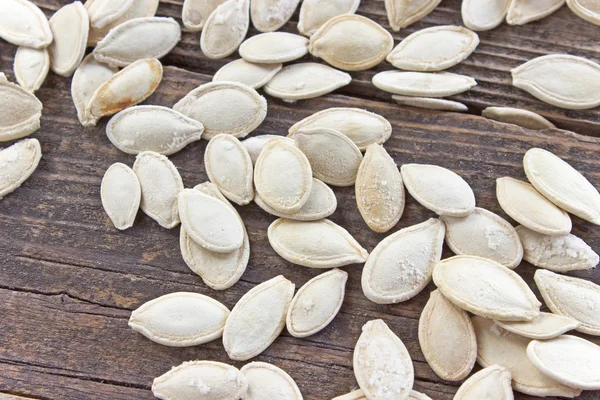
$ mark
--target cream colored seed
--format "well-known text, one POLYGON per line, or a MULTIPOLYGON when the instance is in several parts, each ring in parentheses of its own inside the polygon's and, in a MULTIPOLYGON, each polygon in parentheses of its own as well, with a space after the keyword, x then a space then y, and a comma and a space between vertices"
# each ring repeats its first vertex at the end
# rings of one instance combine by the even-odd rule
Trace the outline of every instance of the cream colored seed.
POLYGON ((124 0, 116 2, 109 0, 89 0, 85 2, 85 7, 89 16, 91 26, 95 28, 100 29, 117 20, 124 15, 133 4, 134 0, 124 0))
POLYGON ((308 53, 308 39, 302 36, 283 32, 270 32, 254 36, 248 39, 241 44, 239 51, 242 58, 249 62, 258 63, 281 63, 295 60, 302 57, 308 53))
POLYGON ((283 26, 292 16, 300 0, 252 0, 250 10, 252 22, 254 26, 258 31, 265 32, 272 32, 277 30, 283 26))
POLYGON ((399 104, 420 108, 447 111, 464 112, 468 111, 468 107, 465 104, 451 100, 421 97, 415 97, 396 95, 392 95, 392 99, 396 101, 399 104))
POLYGON ((413 72, 393 71, 386 71, 375 74, 372 79, 373 84, 378 88, 388 92, 407 96, 422 97, 432 97, 436 98, 450 96, 467 91, 478 84, 473 78, 467 76, 444 72, 436 73, 413 72))
POLYGON ((50 60, 48 52, 46 49, 35 49, 21 46, 17 50, 14 61, 14 73, 19 85, 29 92, 33 93, 39 89, 46 79, 50 65, 50 60))
POLYGON ((241 400, 260 400, 269 399, 302 400, 302 395, 297 385, 291 376, 281 369, 272 364, 261 362, 252 362, 247 364, 240 370, 246 378, 248 382, 248 390, 241 400))
POLYGON ((488 107, 481 112, 483 117, 505 123, 514 124, 528 129, 541 130, 551 128, 556 128, 555 125, 543 117, 531 111, 521 109, 506 107, 488 107))
POLYGON ((33 173, 36 169, 42 156, 40 142, 36 139, 25 139, 16 143, 11 146, 0 150, 0 200, 20 187, 33 173))
POLYGON ((28 0, 3 0, 0 5, 0 37, 7 41, 16 45, 30 47, 37 49, 46 48, 53 40, 52 33, 47 19, 42 11, 32 2, 28 0))
POLYGON ((218 70, 213 77, 213 82, 218 82, 229 81, 241 83, 254 89, 259 89, 272 79, 282 68, 282 63, 274 64, 262 64, 252 63, 242 59, 237 59, 225 65, 218 70))
POLYGON ((275 139, 285 139, 289 144, 295 145, 291 139, 278 135, 268 134, 250 137, 240 142, 244 145, 244 146, 248 152, 254 166, 264 146, 269 142, 275 139))
POLYGON ((414 23, 426 16, 438 6, 441 0, 413 0, 409 1, 403 0, 385 0, 385 7, 390 25, 395 32, 414 23))
POLYGON ((544 18, 553 13, 565 4, 565 0, 511 0, 506 20, 509 25, 521 25, 544 18))
POLYGON ((511 0, 463 0, 461 10, 463 23, 466 27, 475 31, 485 31, 490 30, 500 25, 506 17, 511 0))
POLYGON ((300 33, 306 36, 311 36, 326 22, 330 19, 339 15, 346 14, 354 14, 358 8, 361 0, 306 0, 302 2, 300 10, 297 28, 300 33))
POLYGON ((50 59, 50 68, 57 74, 64 76, 71 76, 82 60, 85 54, 89 29, 89 18, 87 13, 81 2, 77 1, 59 9, 50 19, 49 23, 54 39, 48 48, 50 59))
POLYGON ((209 16, 219 5, 223 4, 226 0, 184 0, 182 11, 182 20, 185 27, 192 32, 197 32, 202 30, 209 16))
POLYGON ((104 175, 101 185, 101 198, 103 207, 116 228, 120 230, 124 230, 133 226, 134 221, 138 211, 141 199, 141 189, 139 181, 133 170, 126 165, 121 163, 115 163, 108 168, 104 175))
POLYGON ((36 97, 19 86, 8 81, 3 73, 0 73, 0 110, 2 110, 0 117, 0 142, 17 139, 27 136, 36 131, 40 128, 40 121, 43 105, 36 97))
POLYGON ((216 8, 209 16, 203 28, 200 40, 201 50, 208 57, 212 59, 218 59, 226 57, 236 51, 244 39, 247 33, 250 21, 249 14, 249 6, 250 0, 227 0, 216 8))
POLYGON ((462 384, 456 394, 453 400, 480 400, 485 398, 492 393, 494 400, 514 400, 511 384, 512 377, 510 372, 502 366, 496 365, 492 365, 481 370, 473 375, 462 384))
POLYGON ((596 25, 600 25, 600 5, 597 1, 593 0, 567 0, 566 2, 568 6, 575 14, 584 19, 596 25))
POLYGON ((579 322, 573 318, 551 313, 541 312, 538 316, 531 321, 519 322, 495 321, 495 323, 506 330, 519 335, 533 339, 539 339, 544 340, 553 338, 559 336, 568 331, 579 327, 579 322))

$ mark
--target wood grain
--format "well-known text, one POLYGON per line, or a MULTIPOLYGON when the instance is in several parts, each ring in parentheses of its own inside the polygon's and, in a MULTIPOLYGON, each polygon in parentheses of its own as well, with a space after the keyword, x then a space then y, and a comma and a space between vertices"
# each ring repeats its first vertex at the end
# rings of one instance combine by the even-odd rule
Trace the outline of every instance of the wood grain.
MULTIPOLYGON (((0 201, 0 392, 35 399, 151 399, 152 379, 184 361, 200 358, 230 362, 220 340, 192 348, 170 348, 155 344, 126 326, 131 311, 150 299, 176 291, 192 291, 210 295, 230 307, 253 286, 282 273, 299 287, 321 271, 289 264, 270 249, 265 229, 274 219, 254 204, 237 208, 246 224, 251 242, 251 259, 246 273, 233 289, 214 292, 186 267, 179 252, 178 229, 166 230, 140 212, 133 228, 123 232, 115 230, 102 208, 98 191, 104 172, 114 161, 132 165, 135 158, 112 147, 104 132, 106 117, 97 127, 84 129, 77 121, 70 95, 70 80, 51 74, 38 95, 44 104, 42 128, 33 135, 41 141, 44 156, 37 171, 19 190, 0 201)), ((525 179, 521 160, 526 150, 535 146, 546 148, 571 163, 595 184, 600 185, 599 139, 560 130, 536 132, 470 115, 429 111, 397 106, 368 83, 373 71, 355 74, 356 82, 336 94, 291 105, 270 97, 267 119, 253 134, 285 134, 293 123, 324 108, 345 106, 365 108, 389 119, 393 126, 392 138, 384 145, 398 165, 411 162, 436 164, 455 170, 471 184, 479 205, 505 217, 495 198, 495 179, 504 175, 525 179)), ((365 299, 360 287, 361 265, 344 268, 350 273, 346 298, 340 313, 328 328, 310 338, 296 339, 285 332, 257 359, 281 366, 296 380, 306 400, 327 400, 357 387, 352 370, 352 353, 362 325, 370 319, 383 318, 405 343, 414 361, 416 376, 415 388, 435 399, 450 400, 460 384, 441 381, 428 366, 420 350, 417 338, 418 319, 434 284, 409 301, 395 305, 377 305, 365 299)), ((477 108, 493 104, 531 105, 562 127, 592 133, 599 127, 598 111, 568 112, 554 109, 511 87, 506 70, 537 54, 574 49, 592 58, 598 55, 594 43, 599 28, 573 17, 565 8, 545 21, 516 29, 504 26, 483 35, 481 49, 455 71, 471 74, 483 83, 476 90, 457 98, 477 108)), ((226 61, 209 61, 200 55, 197 34, 186 34, 177 49, 165 59, 165 75, 159 90, 145 103, 171 106, 193 88, 211 80, 211 74, 226 61)), ((357 211, 353 188, 335 189, 339 208, 330 219, 343 226, 370 252, 386 235, 370 231, 357 211)), ((186 188, 207 180, 202 157, 207 141, 200 141, 170 157, 182 175, 186 188)), ((446 1, 426 19, 400 32, 399 38, 419 28, 437 24, 459 23, 458 1, 446 1)), ((403 219, 393 231, 434 217, 408 195, 403 219)), ((600 229, 573 216, 574 231, 596 250, 600 249, 600 229)), ((364 1, 359 11, 386 25, 383 1, 364 1)), ((10 73, 15 47, 1 42, 0 70, 10 73)), ((178 17, 181 1, 162 1, 158 14, 178 17)), ((517 270, 537 293, 532 277, 536 269, 524 262, 517 270)), ((48 15, 66 1, 37 0, 48 15)), ((569 273, 600 283, 600 272, 593 270, 569 273)), ((597 399, 597 393, 585 391, 581 399, 597 399)), ((582 335, 598 344, 600 338, 582 335)), ((517 394, 518 400, 532 398, 517 394)), ((285 27, 294 30, 294 22, 285 27)), ((452 255, 446 247, 444 256, 452 255)))

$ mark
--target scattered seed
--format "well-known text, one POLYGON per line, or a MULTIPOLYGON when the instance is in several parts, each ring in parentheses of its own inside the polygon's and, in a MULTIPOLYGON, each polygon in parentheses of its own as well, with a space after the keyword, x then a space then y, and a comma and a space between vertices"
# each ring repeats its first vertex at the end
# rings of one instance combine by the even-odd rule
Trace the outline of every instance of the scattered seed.
POLYGON ((481 112, 483 117, 505 123, 517 125, 528 129, 541 130, 551 128, 556 128, 556 126, 540 115, 530 111, 521 109, 506 107, 488 107, 481 112))
POLYGON ((271 78, 281 70, 283 64, 262 64, 252 63, 242 59, 237 59, 227 64, 217 71, 213 77, 213 82, 219 82, 228 81, 241 83, 254 89, 258 89, 262 87, 271 80, 271 78))
POLYGON ((0 72, 0 110, 2 110, 0 117, 0 142, 17 139, 27 136, 36 131, 40 128, 40 121, 43 105, 35 96, 16 84, 9 82, 4 74, 0 72))
POLYGON ((493 29, 502 24, 508 12, 511 0, 463 0, 461 10, 463 22, 466 27, 475 31, 485 31, 493 29))
POLYGON ((596 25, 600 25, 600 9, 599 5, 596 1, 592 0, 567 0, 566 2, 571 11, 580 17, 596 25))
POLYGON ((252 0, 250 8, 251 17, 253 25, 258 31, 265 32, 272 32, 277 30, 280 28, 290 19, 297 7, 299 0, 252 0))
POLYGON ((493 395, 495 400, 513 400, 514 397, 511 385, 512 377, 510 372, 502 366, 496 365, 492 365, 481 370, 473 375, 462 384, 454 397, 454 400, 480 400, 485 398, 489 395, 493 395))
POLYGON ((108 168, 103 177, 101 185, 101 199, 103 207, 114 225, 117 229, 122 230, 132 227, 140 205, 141 197, 141 189, 139 181, 133 170, 126 165, 121 163, 115 163, 108 168))
POLYGON ((78 0, 61 8, 50 18, 49 23, 53 36, 53 42, 48 46, 48 50, 50 58, 50 67, 52 71, 59 75, 70 77, 81 62, 85 54, 89 29, 89 18, 85 8, 78 0))
POLYGON ((133 0, 133 2, 123 15, 114 21, 106 25, 102 29, 97 29, 90 25, 90 31, 88 37, 88 47, 95 47, 100 40, 102 40, 111 29, 123 23, 132 19, 146 17, 151 17, 155 15, 159 4, 159 0, 133 0))
POLYGON ((393 71, 384 71, 374 75, 372 79, 373 84, 378 88, 388 92, 407 96, 422 97, 432 97, 436 98, 450 96, 467 91, 478 84, 473 78, 467 76, 444 72, 436 73, 413 72, 393 71))
POLYGON ((295 60, 302 57, 308 53, 308 39, 302 36, 283 32, 270 32, 257 35, 250 38, 243 42, 239 48, 239 52, 242 58, 249 62, 258 63, 277 64, 295 60))
POLYGON ((306 0, 302 2, 299 14, 299 18, 297 27, 299 32, 306 36, 311 36, 326 22, 330 19, 339 15, 346 14, 354 14, 358 8, 361 0, 306 0))
POLYGON ((226 0, 184 0, 182 11, 182 20, 185 27, 192 32, 197 32, 202 30, 209 16, 219 5, 223 4, 226 0))
POLYGON ((214 59, 218 59, 226 57, 235 52, 244 39, 247 33, 250 21, 249 12, 249 4, 250 0, 228 0, 218 6, 210 15, 206 21, 202 31, 200 42, 202 52, 209 58, 214 59))
POLYGON ((545 340, 556 337, 579 326, 579 322, 572 318, 550 313, 542 312, 531 321, 519 322, 495 321, 496 324, 508 331, 528 338, 545 340))
POLYGON ((464 104, 459 102, 443 99, 404 96, 398 95, 392 95, 392 99, 396 101, 399 104, 420 108, 447 111, 464 112, 468 111, 468 107, 464 104))
POLYGON ((565 4, 565 0, 511 0, 506 20, 509 25, 521 25, 544 18, 553 13, 565 4))
POLYGON ((295 145, 291 139, 278 135, 268 134, 248 138, 240 142, 244 145, 244 146, 248 152, 254 166, 264 146, 269 142, 275 139, 282 139, 287 140, 289 144, 295 145))
POLYGON ((279 398, 289 400, 302 400, 303 398, 301 393, 292 377, 283 370, 272 364, 261 362, 252 362, 247 364, 240 370, 246 378, 248 382, 248 392, 243 396, 243 400, 254 400, 275 399, 279 398))
POLYGON ((390 25, 395 32, 414 23, 426 16, 438 6, 441 0, 414 0, 407 2, 403 0, 386 0, 384 3, 390 25))
POLYGON ((42 156, 40 142, 36 139, 25 139, 16 143, 11 146, 0 150, 0 200, 20 187, 33 173, 36 169, 42 156))
POLYGON ((20 86, 32 93, 38 90, 44 82, 48 73, 50 65, 50 60, 48 52, 46 49, 35 49, 21 46, 17 49, 14 60, 14 74, 20 86))
POLYGON ((0 5, 0 37, 9 42, 19 46, 31 47, 37 49, 46 48, 53 40, 52 32, 47 19, 43 12, 32 2, 28 0, 2 0, 2 5, 0 5))
POLYGON ((109 0, 89 0, 85 2, 85 7, 89 16, 91 26, 95 28, 100 29, 114 22, 124 15, 133 4, 134 0, 124 0, 116 2, 109 0))

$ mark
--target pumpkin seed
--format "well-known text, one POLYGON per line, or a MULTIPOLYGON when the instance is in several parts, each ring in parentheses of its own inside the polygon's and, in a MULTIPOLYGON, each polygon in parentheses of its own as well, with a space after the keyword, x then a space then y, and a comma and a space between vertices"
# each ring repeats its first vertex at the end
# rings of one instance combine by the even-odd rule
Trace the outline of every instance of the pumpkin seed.
POLYGON ((566 3, 573 13, 582 18, 596 25, 600 25, 600 7, 598 3, 593 0, 567 0, 566 3))
POLYGON ((431 293, 419 320, 418 338, 421 349, 429 365, 440 378, 450 381, 458 381, 464 379, 471 371, 475 363, 477 355, 477 344, 474 329, 468 313, 457 307, 445 298, 438 289, 431 293), (453 346, 447 346, 450 342, 453 346))
POLYGON ((89 0, 85 2, 85 7, 89 16, 90 24, 95 28, 100 29, 122 17, 133 4, 134 0, 125 0, 117 2, 109 0, 89 0))
POLYGON ((579 326, 579 322, 572 318, 550 313, 542 312, 531 321, 521 322, 509 322, 495 321, 495 323, 510 332, 532 339, 540 339, 544 340, 556 337, 570 330, 575 329, 579 326))
POLYGON ((482 111, 482 116, 486 118, 505 123, 517 125, 528 129, 541 130, 551 128, 556 128, 556 126, 546 119, 538 114, 527 110, 507 107, 488 107, 482 111))
POLYGON ((154 396, 164 400, 176 399, 181 400, 195 400, 200 399, 207 400, 240 399, 247 391, 248 383, 243 374, 236 368, 227 364, 214 361, 190 361, 183 363, 153 380, 152 389, 154 396))
POLYGON ((245 147, 233 136, 225 134, 220 134, 211 139, 205 151, 204 162, 206 171, 210 181, 214 183, 225 197, 239 205, 245 205, 251 202, 254 196, 253 181, 253 168, 251 159, 245 147))
POLYGON ((48 50, 50 58, 50 67, 52 71, 59 75, 70 77, 81 62, 85 54, 89 29, 89 18, 87 13, 81 2, 76 1, 61 8, 50 18, 49 23, 53 36, 53 42, 48 46, 48 50))
POLYGON ((229 311, 224 305, 210 297, 198 293, 178 292, 161 296, 144 304, 132 312, 128 324, 131 328, 157 343, 168 346, 177 347, 193 346, 203 344, 221 337, 229 311))
POLYGON ((223 342, 226 352, 232 360, 245 361, 261 353, 270 346, 283 330, 288 309, 294 293, 295 285, 284 277, 280 275, 254 287, 243 296, 234 307, 225 325, 223 336, 223 342))
POLYGON ((159 0, 133 0, 133 2, 121 17, 99 29, 90 26, 90 31, 88 37, 88 47, 95 47, 100 40, 102 40, 111 29, 125 22, 135 18, 150 17, 154 16, 158 8, 159 0))
POLYGON ((354 14, 358 8, 361 0, 306 0, 302 2, 299 14, 299 18, 297 27, 299 32, 306 36, 311 36, 326 22, 330 19, 339 15, 346 14, 354 14))
POLYGON ((256 192, 268 206, 281 213, 297 213, 309 199, 312 188, 312 172, 310 164, 305 155, 294 145, 284 138, 269 141, 263 148, 256 162, 254 173, 254 181, 256 192))
POLYGON ((97 45, 93 52, 95 58, 99 61, 114 66, 124 67, 138 60, 152 58, 161 58, 168 54, 179 42, 181 35, 181 30, 178 23, 172 18, 156 17, 145 17, 132 19, 123 23, 112 29, 97 45))
POLYGON ((503 210, 513 219, 528 228, 540 233, 548 235, 565 235, 569 233, 572 227, 571 220, 567 213, 557 207, 540 194, 531 184, 515 179, 509 177, 497 178, 496 185, 496 193, 498 201, 503 210))
POLYGON ((353 141, 361 151, 365 151, 368 146, 373 143, 382 144, 388 140, 391 135, 392 127, 388 120, 378 114, 357 108, 343 107, 338 108, 329 108, 313 114, 294 124, 288 131, 291 138, 297 130, 308 128, 328 128, 336 130, 345 135, 353 141))
POLYGON ((36 49, 20 46, 16 52, 14 62, 14 74, 20 86, 32 93, 38 90, 44 82, 48 73, 50 65, 50 60, 48 52, 46 49, 36 49))
POLYGON ((239 48, 239 52, 243 59, 249 62, 260 63, 281 63, 295 60, 302 57, 308 53, 308 39, 302 36, 283 32, 270 32, 257 35, 250 38, 243 42, 239 48))
POLYGON ((538 99, 557 107, 576 110, 593 108, 600 105, 600 65, 585 58, 561 54, 555 54, 535 58, 512 70, 513 85, 526 91, 538 99), (585 86, 580 84, 586 82, 585 86))
POLYGON ((287 316, 286 323, 287 328, 291 335, 295 337, 301 338, 310 336, 320 331, 330 324, 338 313, 343 303, 345 292, 345 287, 348 276, 346 272, 338 269, 334 269, 317 276, 310 280, 303 286, 299 290, 294 297, 290 305, 287 316))
POLYGON ((393 47, 393 39, 390 33, 374 21, 362 16, 351 14, 343 14, 332 18, 322 25, 310 38, 309 51, 313 56, 321 58, 334 67, 349 71, 365 70, 375 66, 382 62, 393 47))
POLYGON ((362 328, 362 332, 355 347, 353 357, 353 364, 355 376, 360 388, 367 398, 386 400, 399 400, 408 398, 412 389, 414 378, 414 372, 411 358, 402 340, 391 331, 384 321, 379 319, 367 322, 362 328))
POLYGON ((363 292, 368 299, 379 304, 391 304, 406 301, 421 292, 430 281, 434 268, 441 258, 444 236, 444 226, 441 221, 432 218, 422 223, 402 229, 389 236, 379 243, 371 253, 363 269, 361 282, 363 292))
POLYGON ((138 60, 110 77, 98 86, 86 107, 85 112, 87 119, 83 122, 84 126, 94 126, 101 117, 111 115, 142 102, 154 92, 162 79, 163 71, 162 63, 155 59, 138 60))
POLYGON ((244 146, 248 152, 254 166, 264 146, 269 142, 275 139, 282 139, 287 140, 289 144, 296 145, 292 140, 279 135, 267 134, 252 137, 246 139, 241 142, 244 146))
POLYGON ((51 30, 47 19, 42 11, 33 2, 26 0, 3 0, 0 5, 0 37, 9 42, 19 46, 31 47, 37 49, 45 48, 52 42, 53 38, 51 30))
POLYGON ((226 57, 235 52, 244 39, 247 33, 250 21, 249 12, 249 0, 228 0, 218 6, 209 16, 204 26, 201 34, 200 43, 202 52, 209 58, 214 59, 218 59, 226 57))
POLYGON ((317 97, 331 92, 350 83, 352 79, 350 75, 343 72, 322 64, 308 62, 289 65, 281 69, 264 87, 265 92, 270 95, 290 102, 317 97))
POLYGON ((468 111, 468 107, 464 104, 459 102, 443 99, 404 96, 398 95, 392 95, 392 99, 396 101, 398 104, 427 109, 446 111, 464 112, 468 111))
POLYGON ((433 211, 439 215, 455 217, 465 217, 472 213, 475 207, 475 197, 473 192, 467 182, 457 174, 450 170, 436 165, 416 164, 404 164, 401 168, 401 173, 404 184, 406 188, 413 198, 426 208, 433 211))
POLYGON ((579 172, 569 164, 551 152, 538 148, 532 148, 526 152, 523 161, 525 172, 529 180, 538 191, 548 199, 561 208, 590 222, 600 225, 600 195, 595 187, 579 172))
POLYGON ((444 296, 458 306, 477 315, 502 321, 530 321, 539 315, 540 303, 523 279, 513 271, 491 260, 473 256, 455 256, 438 262, 433 272, 433 280, 444 296))
POLYGON ((333 129, 325 128, 313 128, 307 129, 305 128, 295 132, 292 138, 297 146, 307 157, 311 165, 313 175, 324 182, 336 186, 349 186, 354 185, 360 164, 363 159, 363 156, 357 146, 346 136, 333 129))
POLYGON ((565 4, 565 0, 511 0, 506 20, 509 25, 521 25, 544 18, 553 13, 565 4))
POLYGON ((535 272, 534 279, 536 284, 548 308, 557 314, 573 318, 581 324, 576 330, 592 335, 600 336, 600 313, 597 312, 600 308, 600 286, 586 280, 557 274, 549 271, 540 269, 535 272))
POLYGON ((252 22, 254 26, 258 31, 265 32, 272 32, 277 30, 280 28, 290 19, 297 7, 299 0, 252 0, 250 10, 252 22))
POLYGON ((40 142, 36 139, 25 139, 16 143, 11 146, 0 150, 0 200, 7 195, 11 193, 21 186, 23 182, 31 176, 37 167, 42 156, 40 142))
POLYGON ((512 379, 512 387, 516 391, 534 396, 560 396, 572 398, 580 394, 581 390, 567 387, 545 375, 535 367, 527 357, 526 350, 531 339, 526 338, 509 332, 497 325, 491 320, 474 315, 472 321, 476 334, 478 349, 477 363, 485 368, 494 365, 501 365, 511 373, 512 379))
POLYGON ((512 377, 510 372, 502 366, 496 365, 492 365, 481 370, 473 375, 462 384, 454 397, 454 400, 477 400, 484 399, 491 394, 493 399, 502 400, 514 400, 511 384, 512 377))
POLYGON ((170 155, 182 149, 189 143, 200 140, 204 128, 202 124, 197 121, 187 117, 180 113, 169 108, 160 106, 145 105, 131 107, 120 112, 111 119, 106 128, 107 138, 120 150, 129 154, 137 154, 143 151, 152 151, 165 155, 170 155))
POLYGON ((104 175, 101 185, 101 198, 104 209, 116 228, 120 230, 124 230, 133 226, 134 221, 138 211, 141 199, 141 188, 137 177, 133 170, 126 165, 121 163, 115 163, 108 168, 104 175))
POLYGON ((473 52, 479 43, 479 39, 477 34, 463 27, 447 25, 449 26, 437 26, 420 30, 410 35, 400 42, 387 56, 386 60, 391 63, 394 67, 405 70, 424 71, 439 71, 453 66, 463 61, 473 52))
POLYGON ((40 128, 40 121, 43 105, 35 96, 16 84, 9 82, 4 74, 0 72, 0 109, 2 113, 0 117, 0 142, 21 138, 27 136, 36 131, 40 128))
POLYGON ((476 207, 470 216, 459 218, 445 216, 441 218, 446 226, 446 242, 449 248, 457 255, 472 255, 493 260, 512 270, 519 265, 523 257, 523 248, 519 235, 513 226, 501 217, 485 209, 476 207))
POLYGON ((401 29, 410 25, 426 16, 438 6, 441 0, 385 0, 385 7, 390 25, 395 32, 399 31, 401 29))
POLYGON ((184 0, 182 11, 182 20, 185 27, 189 30, 193 32, 201 31, 210 15, 219 5, 223 4, 227 0, 184 0))
POLYGON ((360 388, 349 393, 339 396, 338 396, 331 400, 366 400, 366 397, 364 397, 364 394, 360 388))
POLYGON ((373 84, 378 88, 388 92, 407 96, 422 97, 432 97, 436 98, 450 96, 467 91, 478 84, 473 78, 467 76, 444 72, 436 73, 413 72, 391 71, 384 71, 374 75, 372 79, 373 84))
POLYGON ((292 377, 283 370, 272 364, 261 362, 251 362, 243 367, 241 371, 248 381, 248 390, 241 400, 251 400, 274 399, 279 398, 289 400, 302 400, 303 398, 301 393, 292 377))
POLYGON ((190 92, 182 99, 174 105, 173 109, 202 123, 206 127, 202 137, 208 140, 221 133, 230 134, 237 138, 244 137, 258 127, 266 117, 267 111, 267 102, 257 91, 242 84, 231 82, 212 82, 200 86, 190 92))
POLYGON ((208 250, 220 253, 228 253, 237 250, 242 246, 244 238, 244 227, 238 216, 221 201, 194 189, 185 189, 179 193, 177 201, 182 225, 191 239, 208 250))
POLYGON ((551 270, 555 272, 564 272, 594 268, 599 262, 599 257, 590 246, 577 236, 570 234, 562 236, 550 236, 541 234, 531 230, 523 226, 518 226, 517 230, 524 247, 524 259, 535 266, 551 270))
POLYGON ((231 81, 241 83, 254 89, 258 89, 265 85, 271 78, 281 70, 283 64, 261 64, 251 63, 243 59, 237 59, 225 65, 217 71, 213 77, 213 82, 231 81))
POLYGON ((475 31, 485 31, 493 29, 502 24, 508 12, 511 0, 463 0, 461 10, 462 18, 463 22, 466 27, 475 31))
POLYGON ((142 195, 140 207, 145 214, 156 221, 162 226, 168 229, 175 227, 180 221, 178 210, 177 199, 178 195, 184 188, 182 180, 177 169, 167 157, 151 151, 145 151, 138 154, 135 162, 133 166, 133 170, 136 174, 140 184, 142 195))
POLYGON ((268 227, 268 239, 272 247, 281 257, 290 262, 299 265, 312 268, 334 268, 352 264, 365 262, 368 256, 367 252, 345 229, 329 220, 325 219, 314 221, 296 221, 288 219, 279 218, 268 227))

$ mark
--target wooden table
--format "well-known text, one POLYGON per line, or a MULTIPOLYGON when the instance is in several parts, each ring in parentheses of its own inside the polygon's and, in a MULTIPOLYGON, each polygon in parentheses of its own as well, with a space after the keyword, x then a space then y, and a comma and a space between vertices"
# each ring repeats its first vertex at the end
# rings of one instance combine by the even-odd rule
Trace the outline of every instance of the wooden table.
MULTIPOLYGON (((178 229, 166 230, 140 212, 133 228, 121 233, 114 228, 102 208, 98 189, 105 170, 115 161, 131 165, 135 158, 114 148, 104 134, 106 118, 95 128, 84 129, 77 120, 70 96, 70 80, 51 74, 38 94, 45 106, 41 129, 33 135, 41 141, 44 156, 36 173, 18 190, 0 202, 0 392, 38 399, 151 399, 151 379, 186 360, 207 359, 229 362, 220 339, 198 347, 170 348, 151 342, 126 326, 131 311, 146 301, 174 291, 192 291, 210 295, 231 308, 242 295, 257 284, 282 273, 299 287, 321 271, 293 265, 278 257, 267 242, 266 230, 273 218, 253 204, 238 208, 247 226, 252 248, 248 270, 232 289, 217 292, 207 288, 185 265, 179 251, 178 229)), ((582 171, 593 183, 600 187, 599 140, 588 135, 600 135, 600 109, 581 111, 560 110, 539 101, 510 85, 510 69, 538 55, 567 52, 600 61, 600 28, 578 18, 565 7, 547 19, 520 27, 501 26, 490 32, 480 32, 481 43, 476 52, 452 71, 472 75, 480 84, 470 92, 454 97, 468 104, 472 114, 438 112, 398 106, 390 102, 390 95, 373 88, 369 80, 376 71, 391 69, 387 62, 370 71, 353 73, 353 83, 330 96, 289 104, 269 97, 268 117, 254 134, 285 134, 291 124, 321 109, 343 106, 366 108, 387 117, 393 125, 392 138, 384 145, 399 165, 410 162, 438 164, 456 171, 472 185, 479 205, 505 217, 495 198, 495 179, 504 175, 524 179, 522 156, 527 149, 537 146, 549 149, 582 171), (543 114, 564 130, 537 132, 489 121, 477 116, 482 108, 492 105, 525 107, 543 114)), ((327 400, 357 387, 352 370, 352 351, 364 322, 382 317, 406 344, 415 365, 415 388, 438 400, 450 400, 460 384, 441 381, 426 364, 417 340, 418 318, 435 285, 431 284, 417 297, 398 305, 377 305, 365 299, 360 287, 361 264, 345 268, 349 273, 346 299, 339 315, 324 331, 305 339, 295 339, 285 332, 257 360, 271 362, 285 369, 297 382, 306 400, 327 400)), ((184 33, 181 43, 164 61, 166 74, 158 91, 145 103, 171 106, 194 87, 211 80, 212 73, 233 58, 215 61, 206 59, 199 50, 199 34, 184 33)), ((387 235, 370 232, 357 211, 353 188, 335 189, 340 206, 331 219, 345 227, 369 252, 387 235)), ((171 157, 189 188, 207 179, 202 158, 207 141, 195 142, 171 157)), ((460 0, 445 0, 430 16, 395 35, 396 40, 427 26, 460 23, 460 0)), ((575 234, 585 239, 596 251, 600 251, 600 228, 573 216, 575 234)), ((406 210, 396 230, 434 216, 408 196, 406 210)), ((358 12, 388 27, 382 0, 364 0, 358 12)), ((0 45, 0 68, 13 81, 12 64, 15 47, 2 41, 0 45)), ((157 15, 180 18, 181 0, 162 1, 157 15)), ((38 0, 47 16, 71 0, 38 0)), ((539 295, 531 278, 535 269, 524 262, 517 270, 539 295)), ((594 270, 569 274, 600 283, 600 271, 594 270)), ((598 392, 584 392, 581 399, 598 399, 598 392)), ((297 13, 284 30, 295 32, 297 13)), ((516 393, 518 400, 531 398, 516 393)), ((586 337, 598 344, 600 338, 586 337)), ((452 254, 445 248, 444 258, 452 254)))

